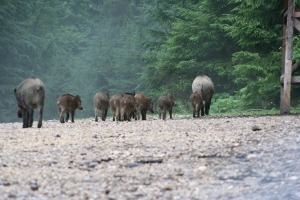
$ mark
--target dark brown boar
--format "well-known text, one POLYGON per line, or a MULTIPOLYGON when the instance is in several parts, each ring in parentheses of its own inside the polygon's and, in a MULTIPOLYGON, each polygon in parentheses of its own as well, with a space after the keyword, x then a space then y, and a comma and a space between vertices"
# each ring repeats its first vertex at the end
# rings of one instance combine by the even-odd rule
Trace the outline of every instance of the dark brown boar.
POLYGON ((172 109, 174 105, 175 107, 175 100, 173 96, 174 95, 169 94, 168 95, 159 97, 158 101, 157 101, 159 117, 161 120, 161 114, 163 114, 163 120, 166 120, 166 113, 169 112, 170 119, 172 119, 172 109))
POLYGON ((107 116, 107 114, 109 107, 109 94, 107 93, 99 92, 95 94, 94 99, 94 107, 95 117, 95 121, 98 122, 98 110, 102 111, 101 112, 102 117, 102 121, 105 121, 107 116))
POLYGON ((42 120, 44 103, 45 93, 45 88, 43 83, 40 79, 33 77, 32 77, 22 81, 15 89, 14 92, 16 98, 18 109, 18 116, 19 118, 23 118, 23 128, 25 128, 32 127, 34 110, 36 107, 39 111, 39 116, 38 123, 37 127, 40 128, 42 125, 42 120))
POLYGON ((199 117, 200 115, 200 111, 203 106, 203 100, 201 94, 198 92, 193 92, 190 96, 190 101, 193 111, 193 117, 196 118, 194 117, 199 117))
POLYGON ((58 102, 57 103, 60 116, 60 122, 63 123, 66 121, 67 122, 69 118, 69 114, 71 114, 71 122, 74 123, 74 117, 76 108, 77 109, 82 110, 83 108, 81 102, 80 96, 78 95, 75 96, 70 94, 64 94, 58 98, 58 102), (66 120, 64 120, 64 115, 66 112, 66 120))
POLYGON ((120 100, 122 96, 121 94, 116 94, 114 95, 110 98, 109 103, 112 113, 113 117, 113 121, 118 120, 116 121, 120 121, 120 112, 119 107, 120 109, 120 100))
POLYGON ((126 120, 131 121, 131 118, 135 117, 137 115, 135 115, 137 107, 137 105, 135 101, 134 94, 122 94, 120 100, 119 108, 120 112, 120 120, 122 121, 126 120))
POLYGON ((152 98, 147 96, 142 93, 138 93, 134 95, 137 106, 137 119, 140 119, 140 115, 142 115, 142 120, 146 120, 146 115, 147 111, 151 111, 149 112, 154 113, 153 106, 153 102, 152 98))

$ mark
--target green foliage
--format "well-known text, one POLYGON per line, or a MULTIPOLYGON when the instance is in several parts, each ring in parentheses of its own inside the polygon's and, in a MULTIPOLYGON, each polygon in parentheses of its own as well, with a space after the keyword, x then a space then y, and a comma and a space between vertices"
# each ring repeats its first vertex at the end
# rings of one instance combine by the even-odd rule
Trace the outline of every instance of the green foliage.
POLYGON ((169 18, 170 23, 166 25, 162 23, 162 27, 166 27, 169 35, 160 37, 160 43, 159 48, 151 47, 151 51, 147 52, 146 56, 148 63, 147 65, 146 80, 151 89, 155 90, 166 87, 174 93, 180 96, 188 96, 191 91, 191 83, 196 76, 203 74, 210 76, 216 81, 216 90, 220 91, 229 90, 234 90, 236 84, 227 82, 231 77, 231 67, 230 54, 231 50, 235 48, 230 39, 224 34, 223 30, 218 29, 214 24, 218 23, 218 18, 214 17, 222 14, 223 10, 207 10, 207 6, 211 6, 211 1, 204 1, 200 2, 196 1, 187 5, 185 4, 178 4, 172 7, 174 16, 169 18))
POLYGON ((300 36, 298 35, 294 37, 293 44, 293 59, 296 60, 300 60, 300 36))
POLYGON ((282 9, 282 1, 272 0, 267 2, 265 1, 259 1, 247 0, 243 1, 237 0, 231 0, 230 3, 234 5, 233 11, 223 17, 224 22, 223 27, 227 34, 233 38, 241 47, 255 49, 260 51, 264 51, 268 52, 270 49, 274 49, 274 42, 278 43, 277 44, 277 48, 280 47, 279 38, 278 33, 281 33, 281 24, 280 13, 282 9))
MULTIPOLYGON (((1 121, 10 121, 17 120, 15 114, 16 108, 13 90, 21 81, 29 76, 41 77, 46 86, 45 119, 57 118, 56 99, 63 93, 80 94, 85 108, 77 117, 89 117, 93 115, 92 98, 97 91, 107 91, 111 94, 136 91, 145 92, 155 99, 164 94, 172 93, 180 104, 175 110, 182 112, 189 109, 186 103, 191 92, 191 84, 195 77, 202 74, 210 76, 215 84, 215 99, 211 108, 214 113, 232 112, 244 109, 278 107, 280 87, 279 82, 280 71, 282 20, 280 16, 283 9, 283 2, 274 0, 269 1, 237 0, 194 0, 190 1, 180 0, 143 0, 139 1, 107 0, 94 1, 86 0, 63 1, 55 0, 50 1, 36 0, 21 1, 17 0, 1 0, 0 5, 0 96, 5 97, 0 100, 1 121)), ((297 35, 294 40, 293 58, 297 61, 300 57, 299 47, 300 41, 297 35)))
POLYGON ((229 95, 231 94, 225 93, 218 93, 213 96, 211 108, 210 112, 213 114, 228 113, 242 112, 241 111, 241 104, 242 104, 241 100, 234 96, 229 95))
POLYGON ((237 94, 243 103, 243 107, 246 108, 256 107, 257 108, 265 108, 268 104, 273 103, 278 103, 279 94, 280 92, 280 86, 278 83, 278 77, 280 77, 279 65, 280 61, 280 53, 274 53, 269 55, 261 56, 257 53, 243 52, 238 52, 233 55, 234 68, 233 72, 237 78, 235 79, 236 83, 240 84, 241 88, 237 94))
POLYGON ((50 1, 33 1, 5 0, 0 2, 0 32, 1 36, 0 41, 0 66, 1 77, 0 82, 1 86, 0 95, 7 97, 2 99, 0 105, 1 113, 11 113, 7 115, 1 115, 0 121, 17 120, 15 114, 16 110, 15 99, 13 95, 13 90, 21 81, 29 76, 36 76, 41 78, 46 86, 46 92, 45 119, 58 118, 56 103, 58 97, 64 93, 79 94, 85 108, 82 112, 78 112, 78 117, 93 116, 92 99, 96 91, 108 91, 112 94, 137 90, 144 90, 145 86, 140 78, 144 64, 140 55, 143 49, 139 43, 145 30, 141 28, 145 23, 142 11, 146 1, 129 1, 115 0, 91 1, 87 0, 63 1, 56 0, 50 1), (6 116, 14 116, 9 118, 6 116))

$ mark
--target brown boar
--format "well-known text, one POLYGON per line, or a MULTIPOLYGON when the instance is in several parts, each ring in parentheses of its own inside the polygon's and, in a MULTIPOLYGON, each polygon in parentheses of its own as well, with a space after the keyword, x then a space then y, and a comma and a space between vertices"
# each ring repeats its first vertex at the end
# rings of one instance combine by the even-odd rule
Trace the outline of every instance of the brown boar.
POLYGON ((140 119, 140 115, 142 115, 142 120, 146 120, 146 115, 147 111, 151 111, 149 112, 154 113, 153 106, 153 102, 152 98, 147 96, 142 93, 138 93, 134 96, 136 101, 137 107, 137 119, 140 119))
POLYGON ((107 116, 107 114, 109 107, 109 94, 107 93, 99 92, 95 94, 94 99, 94 107, 95 117, 95 121, 98 122, 98 110, 102 111, 101 112, 102 117, 102 121, 105 121, 107 116))
POLYGON ((120 100, 119 108, 120 112, 120 120, 122 121, 126 120, 131 121, 131 118, 134 117, 135 119, 137 106, 134 96, 134 94, 122 94, 120 100))
POLYGON ((122 96, 121 94, 116 94, 114 95, 110 98, 109 103, 112 113, 113 117, 113 121, 118 120, 116 121, 120 121, 120 112, 119 107, 120 109, 120 100, 122 96))
POLYGON ((199 117, 200 115, 200 109, 201 109, 203 105, 203 101, 202 97, 199 92, 193 92, 190 96, 190 101, 193 111, 193 117, 196 118, 194 117, 199 117))
POLYGON ((14 93, 16 98, 18 109, 18 116, 19 118, 23 118, 23 128, 25 128, 32 127, 34 110, 36 107, 39 111, 39 116, 37 128, 41 128, 42 124, 43 109, 44 105, 45 93, 45 88, 43 83, 40 79, 33 77, 32 77, 22 81, 14 90, 14 93))
POLYGON ((173 106, 176 106, 174 97, 172 96, 174 95, 169 94, 168 95, 159 97, 158 101, 157 101, 159 117, 161 120, 161 114, 163 114, 163 120, 166 120, 166 113, 169 112, 170 119, 172 119, 172 110, 173 106))
POLYGON ((69 118, 70 113, 71 115, 71 122, 74 123, 74 117, 76 108, 77 109, 82 110, 83 108, 81 102, 80 96, 78 95, 75 96, 70 94, 64 94, 58 98, 58 102, 57 103, 60 116, 60 122, 63 123, 66 121, 67 122, 69 118), (64 120, 64 115, 66 112, 66 120, 64 120))

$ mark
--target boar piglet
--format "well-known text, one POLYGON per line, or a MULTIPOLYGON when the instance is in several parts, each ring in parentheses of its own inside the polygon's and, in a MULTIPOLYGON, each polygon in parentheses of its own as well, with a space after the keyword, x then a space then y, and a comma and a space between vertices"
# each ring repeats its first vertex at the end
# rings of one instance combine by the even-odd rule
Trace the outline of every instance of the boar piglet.
POLYGON ((33 77, 32 77, 22 81, 15 89, 14 92, 16 98, 18 109, 18 116, 19 118, 23 118, 23 128, 25 128, 32 127, 34 110, 36 107, 39 111, 39 116, 38 123, 37 127, 40 128, 42 125, 42 120, 44 103, 45 93, 45 89, 44 85, 40 79, 33 77))
POLYGON ((172 119, 172 110, 173 106, 176 106, 174 97, 172 96, 174 95, 169 94, 168 95, 159 97, 158 101, 157 101, 159 117, 161 120, 161 114, 163 114, 163 120, 166 120, 166 113, 169 112, 170 119, 172 119))
POLYGON ((194 117, 199 117, 200 115, 200 110, 203 106, 203 101, 202 97, 199 92, 193 92, 190 96, 190 101, 193 111, 193 117, 196 118, 194 117))
POLYGON ((131 118, 135 118, 136 117, 136 113, 137 105, 134 96, 134 94, 122 94, 120 100, 119 108, 120 112, 120 119, 121 121, 128 120, 126 121, 131 121, 131 118))
POLYGON ((113 121, 118 120, 116 121, 120 121, 120 109, 119 111, 120 104, 120 100, 122 96, 121 94, 116 94, 114 95, 110 98, 109 103, 112 113, 113 117, 113 121))
POLYGON ((102 121, 105 121, 106 119, 108 110, 110 106, 109 105, 109 94, 107 93, 99 92, 95 94, 94 99, 94 107, 95 117, 95 121, 98 122, 98 110, 100 110, 102 114, 102 121))
POLYGON ((75 123, 74 122, 74 117, 76 108, 77 109, 82 110, 83 108, 81 102, 80 96, 78 95, 75 96, 70 94, 64 94, 58 98, 58 102, 57 102, 59 114, 60 116, 60 122, 63 123, 66 121, 67 122, 69 118, 69 114, 71 114, 71 122, 75 123), (64 115, 66 112, 66 120, 64 120, 64 115))
POLYGON ((142 120, 146 120, 146 115, 147 111, 151 111, 149 112, 154 113, 153 106, 153 102, 152 98, 147 96, 142 93, 138 93, 134 96, 136 101, 137 107, 137 119, 140 119, 140 115, 142 115, 142 120))

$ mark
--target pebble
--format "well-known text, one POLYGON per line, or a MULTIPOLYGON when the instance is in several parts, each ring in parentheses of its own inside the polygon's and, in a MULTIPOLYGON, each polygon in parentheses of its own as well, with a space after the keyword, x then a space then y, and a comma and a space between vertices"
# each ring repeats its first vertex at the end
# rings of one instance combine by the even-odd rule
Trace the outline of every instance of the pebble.
POLYGON ((252 127, 252 131, 260 131, 261 129, 259 126, 255 125, 253 126, 252 127))

